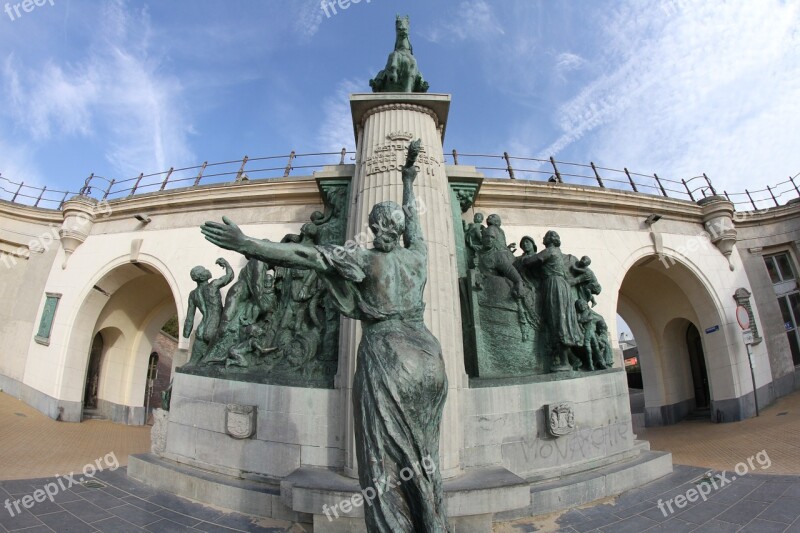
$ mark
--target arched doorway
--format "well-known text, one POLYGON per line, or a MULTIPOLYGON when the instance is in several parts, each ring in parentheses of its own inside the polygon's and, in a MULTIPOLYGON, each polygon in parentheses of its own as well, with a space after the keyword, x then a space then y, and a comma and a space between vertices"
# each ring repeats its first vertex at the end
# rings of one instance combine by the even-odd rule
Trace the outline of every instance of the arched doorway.
POLYGON ((169 379, 173 352, 177 349, 177 339, 161 331, 167 322, 176 320, 177 308, 169 283, 156 269, 141 264, 125 264, 112 270, 95 283, 79 312, 70 346, 79 346, 84 338, 92 338, 91 351, 87 345, 83 365, 85 369, 82 386, 84 393, 84 418, 102 417, 121 423, 139 425, 147 423, 150 408, 159 407, 160 401, 152 405, 152 397, 160 394, 158 377, 169 379), (159 354, 159 358, 150 358, 155 351, 159 354))
POLYGON ((102 357, 104 345, 103 341, 102 334, 98 332, 93 339, 89 360, 89 366, 87 372, 83 405, 84 407, 85 419, 87 410, 93 410, 97 408, 97 397, 102 357))
POLYGON ((735 391, 730 354, 725 336, 720 327, 723 322, 715 300, 698 273, 680 261, 665 260, 653 255, 638 260, 626 273, 620 286, 617 311, 628 325, 636 342, 644 392, 644 426, 673 424, 695 414, 712 421, 741 419, 744 415, 737 411, 738 402, 729 400, 735 391))
POLYGON ((686 341, 689 354, 692 377, 694 387, 695 407, 695 415, 702 418, 705 413, 707 419, 710 406, 710 393, 709 389, 708 376, 702 344, 702 339, 696 326, 690 323, 686 332, 686 341))

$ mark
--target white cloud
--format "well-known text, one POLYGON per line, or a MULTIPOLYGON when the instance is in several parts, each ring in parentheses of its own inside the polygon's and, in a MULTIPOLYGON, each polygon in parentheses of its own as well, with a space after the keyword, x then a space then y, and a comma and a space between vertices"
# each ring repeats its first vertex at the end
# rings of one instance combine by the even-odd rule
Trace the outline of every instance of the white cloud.
POLYGON ((182 102, 185 96, 180 81, 165 69, 158 55, 150 50, 153 39, 147 10, 136 12, 128 10, 124 2, 119 1, 104 5, 98 32, 84 56, 64 68, 47 61, 40 66, 29 62, 21 64, 10 57, 5 61, 6 93, 14 104, 8 112, 18 130, 27 133, 34 142, 41 144, 51 138, 61 139, 71 136, 99 139, 106 147, 106 157, 122 178, 140 173, 161 170, 195 160, 187 140, 193 129, 182 102))
POLYGON ((580 140, 588 156, 618 167, 625 165, 646 173, 656 171, 661 177, 686 178, 705 171, 720 189, 735 191, 764 187, 800 170, 800 130, 795 126, 800 115, 800 59, 797 52, 800 5, 776 0, 742 3, 682 1, 669 3, 669 12, 632 2, 619 8, 613 15, 613 23, 609 25, 609 44, 608 71, 588 83, 577 95, 561 104, 554 117, 562 133, 539 153, 545 155, 557 154, 580 140))
POLYGON ((355 147, 353 132, 352 118, 349 101, 349 94, 363 92, 363 87, 367 84, 362 80, 347 79, 340 81, 334 93, 328 96, 323 103, 323 120, 318 135, 318 144, 321 150, 327 152, 335 152, 344 147, 349 151, 354 151, 355 147))
MULTIPOLYGON (((315 35, 324 19, 324 12, 321 6, 321 0, 307 0, 305 3, 304 1, 298 11, 297 17, 295 21, 295 27, 303 36, 310 37, 315 35)), ((333 15, 328 14, 327 19, 333 15)), ((330 11, 329 13, 334 13, 330 11)))
POLYGON ((561 74, 578 69, 584 65, 586 61, 580 56, 576 54, 567 52, 562 52, 556 56, 556 70, 561 74))
MULTIPOLYGON (((0 186, 3 190, 0 195, 4 199, 10 200, 13 195, 17 190, 16 184, 23 182, 26 186, 39 187, 45 184, 38 170, 35 156, 28 147, 21 143, 14 142, 0 137, 0 154, 2 154, 2 168, 0 168, 0 186)), ((24 189, 21 193, 32 194, 30 190, 24 189)))
POLYGON ((472 39, 480 41, 488 39, 498 35, 503 35, 505 32, 493 12, 491 7, 483 0, 466 0, 461 2, 456 10, 456 16, 435 27, 429 29, 423 32, 423 36, 431 42, 449 41, 454 42, 472 39))

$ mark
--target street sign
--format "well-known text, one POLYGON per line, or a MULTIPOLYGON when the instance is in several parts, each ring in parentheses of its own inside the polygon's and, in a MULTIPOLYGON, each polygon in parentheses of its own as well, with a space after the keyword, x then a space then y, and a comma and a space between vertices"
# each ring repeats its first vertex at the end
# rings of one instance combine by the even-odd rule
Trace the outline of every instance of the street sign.
POLYGON ((705 333, 708 334, 718 331, 720 328, 719 324, 714 326, 710 327, 705 329, 705 333))
POLYGON ((750 327, 750 321, 749 314, 744 306, 739 305, 736 310, 736 319, 742 330, 748 330, 750 327))
POLYGON ((743 340, 746 345, 752 345, 754 342, 754 336, 753 332, 749 329, 744 329, 742 333, 743 340))

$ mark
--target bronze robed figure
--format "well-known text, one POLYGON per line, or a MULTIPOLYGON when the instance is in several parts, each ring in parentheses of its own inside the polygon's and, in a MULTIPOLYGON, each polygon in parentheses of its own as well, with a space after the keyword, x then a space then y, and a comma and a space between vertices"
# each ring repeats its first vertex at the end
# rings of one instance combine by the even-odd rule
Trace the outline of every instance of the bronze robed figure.
POLYGON ((223 216, 223 223, 207 222, 200 228, 207 239, 217 245, 278 266, 311 269, 325 282, 341 314, 362 321, 363 335, 359 345, 353 388, 356 446, 360 485, 364 491, 372 487, 380 496, 364 508, 367 530, 377 532, 444 532, 449 530, 444 508, 441 475, 438 468, 440 424, 447 391, 447 380, 440 344, 423 322, 423 293, 427 279, 427 248, 418 219, 413 184, 417 174, 415 164, 420 148, 420 140, 410 143, 406 164, 402 167, 403 205, 384 201, 373 207, 369 216, 370 229, 374 235, 373 249, 332 245, 312 245, 297 243, 275 243, 245 236, 235 224, 223 216), (396 484, 405 468, 415 473, 408 480, 396 484))

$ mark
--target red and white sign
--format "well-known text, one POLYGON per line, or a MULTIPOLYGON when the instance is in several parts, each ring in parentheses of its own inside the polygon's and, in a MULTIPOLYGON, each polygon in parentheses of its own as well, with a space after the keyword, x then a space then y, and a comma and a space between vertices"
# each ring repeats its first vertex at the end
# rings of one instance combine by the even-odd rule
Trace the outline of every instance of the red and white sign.
POLYGON ((750 328, 750 321, 748 312, 744 306, 739 305, 736 310, 736 319, 742 330, 746 330, 750 328))

